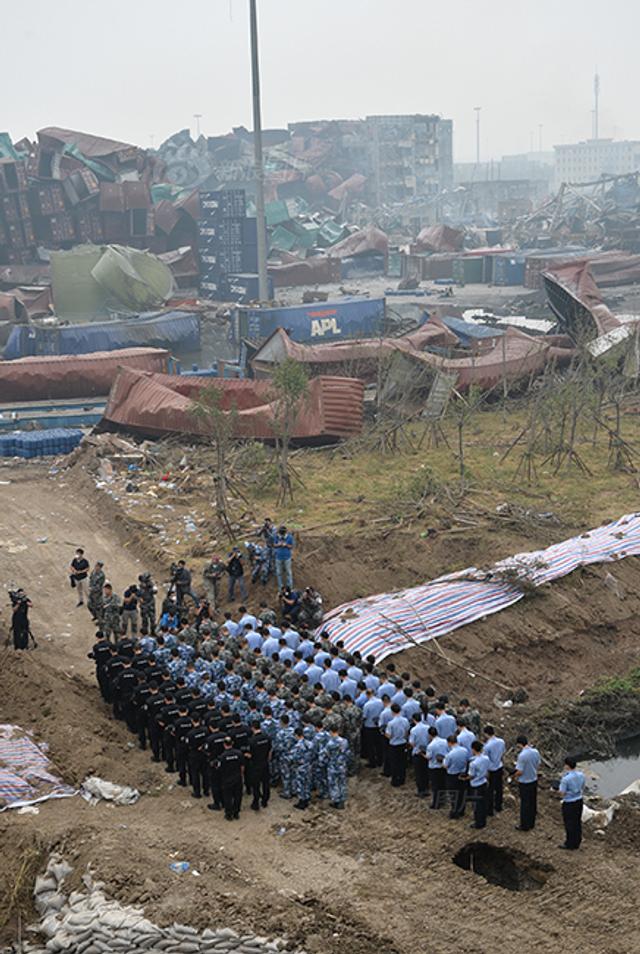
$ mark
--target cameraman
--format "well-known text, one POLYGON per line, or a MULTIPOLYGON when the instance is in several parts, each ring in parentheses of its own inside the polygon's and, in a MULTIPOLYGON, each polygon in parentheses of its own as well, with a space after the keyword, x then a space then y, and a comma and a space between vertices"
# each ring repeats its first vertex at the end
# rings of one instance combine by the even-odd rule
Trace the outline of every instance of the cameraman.
POLYGON ((28 642, 30 631, 30 625, 28 617, 28 612, 32 605, 30 601, 22 589, 10 592, 10 597, 12 605, 12 630, 14 649, 19 650, 24 650, 28 649, 28 642))

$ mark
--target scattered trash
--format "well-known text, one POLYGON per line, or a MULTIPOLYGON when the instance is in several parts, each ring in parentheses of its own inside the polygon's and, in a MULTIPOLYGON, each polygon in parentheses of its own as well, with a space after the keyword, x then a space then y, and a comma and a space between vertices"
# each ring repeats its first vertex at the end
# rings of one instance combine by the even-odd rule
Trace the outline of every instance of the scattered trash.
POLYGON ((28 814, 37 815, 39 814, 39 810, 38 806, 34 805, 27 805, 17 809, 17 814, 28 814))
POLYGON ((46 536, 42 537, 37 539, 37 543, 44 544, 48 542, 48 537, 46 536))
POLYGON ((186 861, 181 861, 177 862, 173 862, 169 864, 169 868, 173 871, 177 873, 185 873, 190 870, 190 863, 186 861))

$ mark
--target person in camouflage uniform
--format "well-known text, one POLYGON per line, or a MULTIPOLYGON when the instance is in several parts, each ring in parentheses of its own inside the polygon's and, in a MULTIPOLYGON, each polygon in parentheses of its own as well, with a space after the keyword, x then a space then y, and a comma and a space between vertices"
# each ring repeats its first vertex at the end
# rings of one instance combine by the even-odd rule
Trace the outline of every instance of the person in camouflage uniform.
POLYGON ((289 800, 292 795, 292 773, 290 760, 290 756, 294 735, 293 731, 289 724, 289 719, 287 715, 283 715, 280 720, 280 726, 277 731, 275 753, 278 765, 278 770, 282 785, 282 791, 279 796, 289 800))
POLYGON ((206 598, 211 608, 214 609, 219 605, 219 581, 226 573, 226 566, 218 555, 214 555, 209 562, 203 569, 203 585, 205 590, 206 598))
POLYGON ((308 807, 311 796, 312 770, 312 744, 305 738, 303 726, 298 726, 294 731, 294 743, 290 751, 289 759, 292 777, 292 793, 298 800, 293 807, 303 810, 308 807))
POLYGON ((315 725, 315 736, 312 742, 312 789, 317 792, 318 798, 325 799, 329 793, 326 771, 326 765, 323 761, 323 753, 326 746, 331 737, 329 732, 324 728, 323 724, 320 722, 315 725))
POLYGON ((111 584, 106 582, 104 586, 103 595, 103 609, 102 630, 105 636, 115 642, 119 639, 122 630, 121 621, 121 598, 114 592, 111 584))
POLYGON ((338 729, 334 726, 331 730, 331 736, 322 753, 322 763, 325 767, 331 807, 343 810, 347 795, 347 781, 348 741, 339 735, 338 729))
POLYGON ((342 735, 346 738, 349 745, 349 756, 348 773, 351 777, 356 774, 359 768, 360 759, 361 739, 362 715, 361 709, 357 706, 346 696, 342 706, 342 713, 343 726, 342 735))
POLYGON ((150 573, 144 573, 138 576, 139 586, 141 625, 141 635, 145 636, 150 635, 155 636, 156 628, 156 613, 155 594, 157 590, 150 573))
POLYGON ((92 617, 100 627, 102 623, 103 605, 103 590, 106 579, 103 568, 104 564, 101 561, 97 561, 90 575, 89 580, 88 596, 87 605, 92 617))

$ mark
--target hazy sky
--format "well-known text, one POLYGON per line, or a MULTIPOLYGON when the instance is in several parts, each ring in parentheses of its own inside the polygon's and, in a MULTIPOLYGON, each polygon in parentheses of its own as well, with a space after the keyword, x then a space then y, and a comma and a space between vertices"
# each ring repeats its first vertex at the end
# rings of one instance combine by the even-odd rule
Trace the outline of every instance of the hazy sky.
MULTIPOLYGON (((465 0, 258 0, 259 11, 264 125, 285 125, 287 121, 362 116, 379 113, 436 112, 454 120, 454 158, 459 161, 475 158, 474 106, 482 106, 481 147, 483 159, 529 150, 532 131, 537 149, 539 124, 543 124, 543 147, 591 136, 593 72, 597 63, 601 78, 601 136, 640 138, 637 97, 640 86, 640 5, 630 0, 493 0, 489 3, 465 0)), ((193 123, 193 113, 203 113, 202 130, 208 134, 224 133, 233 125, 251 125, 247 0, 34 0, 21 4, 2 0, 4 44, 0 127, 17 139, 47 125, 60 125, 148 146, 193 123)))

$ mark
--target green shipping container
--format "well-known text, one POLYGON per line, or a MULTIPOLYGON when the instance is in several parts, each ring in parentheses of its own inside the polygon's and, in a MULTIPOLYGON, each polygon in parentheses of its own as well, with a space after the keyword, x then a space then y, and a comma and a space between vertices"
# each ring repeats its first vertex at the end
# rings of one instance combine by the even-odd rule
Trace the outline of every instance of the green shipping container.
POLYGON ((471 284, 481 284, 484 280, 484 259, 482 255, 456 258, 453 263, 453 280, 458 283, 471 284))

